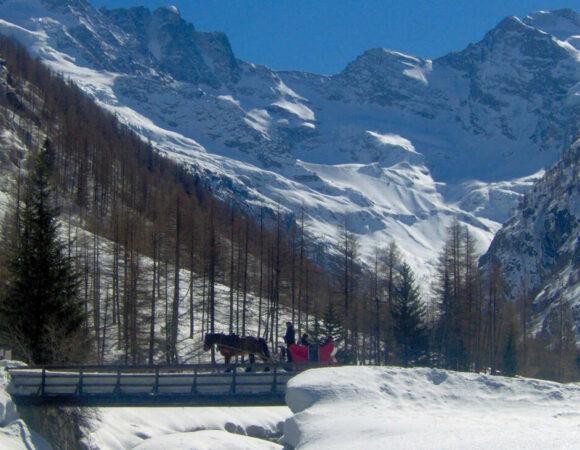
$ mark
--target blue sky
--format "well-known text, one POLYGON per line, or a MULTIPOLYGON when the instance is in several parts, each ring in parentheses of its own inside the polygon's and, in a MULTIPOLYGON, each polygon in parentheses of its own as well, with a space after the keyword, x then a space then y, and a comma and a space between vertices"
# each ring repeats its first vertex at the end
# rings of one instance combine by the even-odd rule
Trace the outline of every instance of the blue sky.
POLYGON ((177 6, 183 18, 194 25, 198 31, 224 31, 230 40, 235 55, 242 60, 265 65, 278 70, 292 69, 324 74, 338 73, 351 61, 369 48, 382 47, 419 57, 436 58, 451 51, 464 49, 469 43, 478 41, 505 17, 512 15, 522 18, 532 11, 571 7, 580 12, 578 0, 560 1, 554 0, 408 0, 404 2, 388 0, 120 0, 89 0, 94 6, 112 8, 142 6, 152 9, 169 4, 177 6))

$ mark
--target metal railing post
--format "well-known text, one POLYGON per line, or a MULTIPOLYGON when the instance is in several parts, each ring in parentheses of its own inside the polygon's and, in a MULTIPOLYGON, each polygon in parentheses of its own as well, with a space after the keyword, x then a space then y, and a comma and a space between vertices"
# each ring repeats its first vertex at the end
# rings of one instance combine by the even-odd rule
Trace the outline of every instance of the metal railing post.
POLYGON ((114 391, 115 394, 119 394, 120 393, 121 377, 121 368, 119 367, 117 367, 117 380, 116 385, 114 391))
POLYGON ((237 367, 234 367, 232 371, 232 380, 231 393, 234 394, 236 393, 236 377, 237 367))
POLYGON ((77 394, 80 396, 84 395, 83 394, 83 369, 81 366, 79 374, 79 382, 77 388, 77 394))
POLYGON ((273 367, 273 381, 272 388, 271 392, 274 393, 277 391, 277 367, 273 367))
POLYGON ((40 391, 40 396, 44 397, 45 395, 46 372, 46 368, 43 367, 42 372, 42 377, 40 391))
POLYGON ((153 393, 154 395, 158 395, 159 391, 159 366, 156 366, 155 369, 155 380, 154 384, 153 393))
POLYGON ((192 382, 191 391, 191 395, 197 393, 197 368, 194 368, 193 378, 192 382))

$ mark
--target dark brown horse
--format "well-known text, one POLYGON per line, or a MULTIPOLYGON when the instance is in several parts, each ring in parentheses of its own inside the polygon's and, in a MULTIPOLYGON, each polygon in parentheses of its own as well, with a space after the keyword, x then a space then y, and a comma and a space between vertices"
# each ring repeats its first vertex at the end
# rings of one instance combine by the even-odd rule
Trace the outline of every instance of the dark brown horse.
POLYGON ((224 357, 226 365, 230 363, 232 356, 238 356, 249 355, 249 360, 252 365, 255 361, 255 355, 257 355, 265 362, 271 361, 271 357, 266 342, 263 338, 258 338, 250 336, 241 337, 235 334, 231 334, 227 335, 223 333, 206 333, 204 341, 204 351, 208 351, 215 343, 217 349, 224 357))

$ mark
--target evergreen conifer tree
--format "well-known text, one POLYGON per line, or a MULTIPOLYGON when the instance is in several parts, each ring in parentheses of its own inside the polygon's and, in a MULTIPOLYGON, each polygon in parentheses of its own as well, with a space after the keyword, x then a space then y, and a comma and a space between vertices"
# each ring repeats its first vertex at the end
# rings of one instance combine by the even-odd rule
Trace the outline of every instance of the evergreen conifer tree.
POLYGON ((426 311, 426 307, 421 300, 412 270, 406 262, 399 270, 400 276, 395 287, 391 313, 393 320, 393 332, 396 344, 395 354, 403 366, 419 365, 425 362, 428 349, 428 334, 424 323, 426 311))
POLYGON ((517 372, 518 363, 517 356, 517 351, 516 334, 512 328, 508 334, 506 342, 504 349, 503 358, 503 374, 511 377, 515 376, 517 372))
POLYGON ((329 335, 336 344, 343 340, 344 334, 344 328, 342 325, 339 315, 332 302, 333 301, 329 301, 323 315, 322 322, 319 328, 319 336, 323 339, 329 335))
POLYGON ((46 364, 80 362, 88 355, 88 333, 85 326, 85 314, 77 296, 78 277, 58 235, 58 209, 54 205, 53 190, 50 183, 51 159, 51 146, 48 138, 43 148, 35 158, 26 181, 24 207, 17 231, 16 242, 13 243, 7 265, 8 276, 2 291, 0 306, 0 330, 5 341, 13 345, 15 356, 34 364, 46 364))

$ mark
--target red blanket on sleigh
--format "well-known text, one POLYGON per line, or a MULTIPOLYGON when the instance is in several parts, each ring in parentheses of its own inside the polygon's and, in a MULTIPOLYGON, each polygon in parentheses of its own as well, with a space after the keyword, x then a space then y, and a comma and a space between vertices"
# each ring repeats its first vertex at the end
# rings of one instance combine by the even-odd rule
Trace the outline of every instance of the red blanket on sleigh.
POLYGON ((289 346, 289 351, 292 357, 292 362, 297 363, 319 362, 328 363, 337 362, 333 355, 334 347, 334 343, 331 342, 323 346, 313 345, 307 346, 295 344, 289 346))

